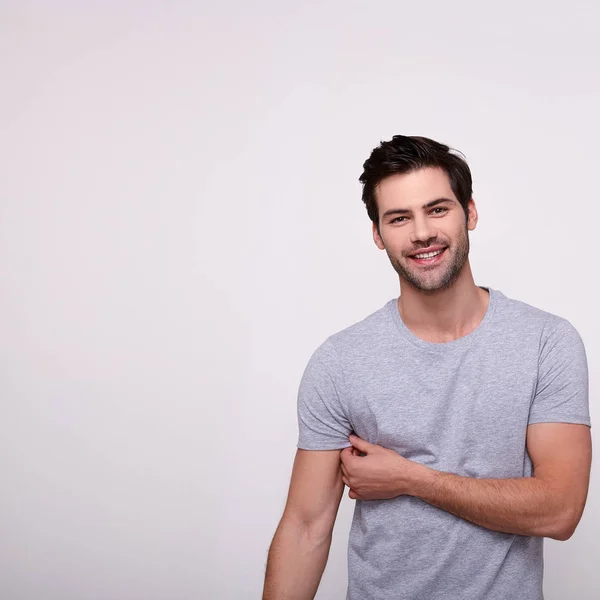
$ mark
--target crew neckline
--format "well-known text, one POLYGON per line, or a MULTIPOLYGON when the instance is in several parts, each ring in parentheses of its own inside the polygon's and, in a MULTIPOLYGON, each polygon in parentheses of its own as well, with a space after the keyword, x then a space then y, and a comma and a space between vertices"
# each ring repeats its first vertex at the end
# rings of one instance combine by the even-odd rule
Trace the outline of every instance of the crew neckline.
POLYGON ((443 352, 452 351, 456 349, 469 347, 479 338, 484 334, 487 327, 493 316, 496 307, 498 296, 498 291, 486 286, 477 286, 489 292, 489 299, 488 306, 484 315, 478 326, 472 331, 466 335, 448 342, 431 342, 422 339, 415 334, 405 325, 398 308, 398 296, 387 303, 388 310, 400 333, 405 339, 414 345, 427 350, 437 352, 443 352))

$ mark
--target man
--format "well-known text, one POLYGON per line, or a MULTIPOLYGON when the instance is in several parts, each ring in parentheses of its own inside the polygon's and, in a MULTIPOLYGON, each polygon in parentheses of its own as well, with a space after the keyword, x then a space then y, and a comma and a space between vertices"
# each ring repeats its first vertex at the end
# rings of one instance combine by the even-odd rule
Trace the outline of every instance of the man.
POLYGON ((360 179, 376 246, 385 251, 400 280, 400 295, 363 320, 327 338, 311 356, 301 381, 298 397, 299 439, 286 507, 270 548, 263 600, 308 600, 314 597, 327 561, 333 526, 345 484, 356 503, 349 541, 347 600, 542 600, 543 537, 566 541, 572 535, 582 515, 587 495, 592 453, 591 446, 586 352, 579 334, 568 320, 509 298, 496 289, 475 286, 468 258, 469 236, 478 221, 469 167, 461 156, 447 146, 423 137, 395 136, 372 151, 360 179))

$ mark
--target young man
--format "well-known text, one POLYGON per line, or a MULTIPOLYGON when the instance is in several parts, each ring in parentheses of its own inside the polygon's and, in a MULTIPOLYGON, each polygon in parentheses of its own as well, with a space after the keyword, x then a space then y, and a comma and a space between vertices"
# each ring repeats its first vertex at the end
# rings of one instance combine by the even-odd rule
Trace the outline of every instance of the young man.
POLYGON ((372 151, 360 179, 376 246, 385 251, 400 280, 400 295, 363 320, 327 338, 311 356, 301 381, 298 398, 299 440, 286 507, 269 552, 263 600, 308 600, 314 598, 327 560, 334 523, 345 484, 356 502, 349 543, 347 600, 542 600, 543 537, 566 541, 572 535, 582 515, 587 495, 592 453, 591 446, 586 352, 579 334, 568 320, 509 298, 497 290, 475 285, 470 267, 468 231, 475 229, 478 217, 472 194, 471 172, 463 158, 447 146, 423 137, 395 136, 372 151))

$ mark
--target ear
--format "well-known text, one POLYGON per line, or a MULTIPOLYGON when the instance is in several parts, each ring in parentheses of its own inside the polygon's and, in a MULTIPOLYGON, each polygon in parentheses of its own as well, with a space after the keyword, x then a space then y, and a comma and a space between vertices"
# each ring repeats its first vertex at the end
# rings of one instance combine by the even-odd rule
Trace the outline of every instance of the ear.
POLYGON ((372 228, 374 241, 377 246, 380 250, 384 250, 385 246, 383 241, 379 233, 378 233, 376 224, 373 221, 372 226, 372 228))
POLYGON ((472 197, 468 203, 468 209, 467 230, 474 230, 477 224, 478 220, 478 215, 474 199, 472 197))

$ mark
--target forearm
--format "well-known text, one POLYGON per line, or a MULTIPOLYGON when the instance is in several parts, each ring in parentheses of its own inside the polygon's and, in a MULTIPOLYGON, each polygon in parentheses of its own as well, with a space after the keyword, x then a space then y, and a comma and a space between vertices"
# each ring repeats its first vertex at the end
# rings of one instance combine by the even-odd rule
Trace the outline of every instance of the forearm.
POLYGON ((276 532, 269 550, 263 596, 263 600, 313 600, 318 588, 327 561, 331 543, 331 534, 325 537, 315 535, 305 526, 283 518, 276 532))
POLYGON ((568 528, 562 495, 546 481, 532 477, 501 479, 478 479, 434 470, 422 465, 409 494, 418 497, 432 505, 486 528, 512 534, 549 537, 556 539, 564 539, 568 528))

